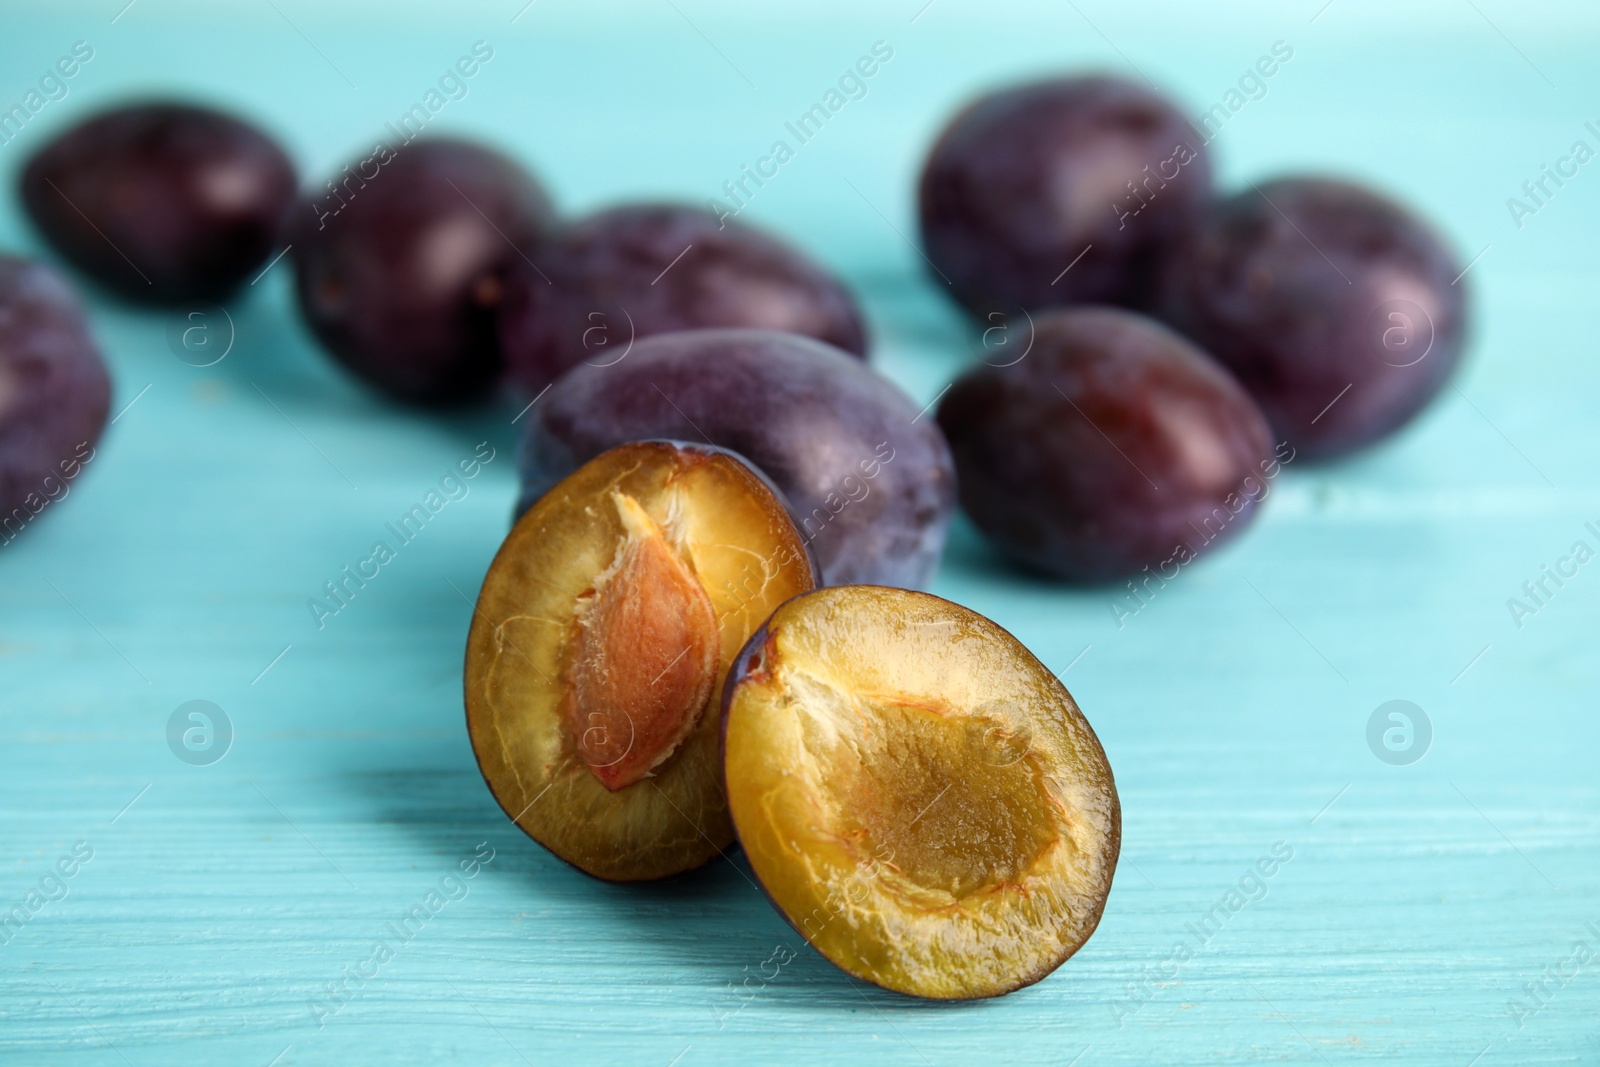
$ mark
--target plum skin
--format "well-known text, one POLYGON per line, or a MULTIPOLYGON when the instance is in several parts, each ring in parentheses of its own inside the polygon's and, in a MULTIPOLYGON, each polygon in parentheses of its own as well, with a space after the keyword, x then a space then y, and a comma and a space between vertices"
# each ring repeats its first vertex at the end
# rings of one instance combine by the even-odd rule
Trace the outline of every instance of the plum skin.
POLYGON ((853 357, 814 339, 768 330, 710 329, 659 335, 636 342, 626 358, 610 366, 578 364, 528 410, 519 460, 524 482, 523 509, 587 459, 623 442, 647 438, 699 438, 736 452, 766 474, 787 499, 829 585, 862 582, 909 587, 926 585, 937 567, 955 497, 955 471, 942 433, 897 388, 853 357))
POLYGON ((867 343, 865 327, 853 297, 836 279, 794 247, 751 226, 718 217, 704 208, 668 203, 622 205, 576 221, 555 233, 539 258, 540 270, 523 264, 511 282, 500 324, 509 377, 526 396, 533 396, 573 365, 586 361, 600 366, 621 358, 630 341, 659 333, 707 327, 744 327, 784 330, 811 336, 864 358, 867 343))
POLYGON ((926 255, 957 301, 980 317, 1092 302, 1144 308, 1151 302, 1156 263, 1189 224, 1210 195, 1212 169, 1202 141, 1173 104, 1143 86, 1115 77, 1095 75, 1041 81, 992 93, 972 103, 949 123, 928 155, 919 183, 919 221, 926 255))
POLYGON ((1116 308, 1082 308, 1037 315, 1032 350, 1015 366, 980 366, 956 381, 937 412, 955 458, 963 508, 979 529, 1010 556, 1032 568, 1075 582, 1106 582, 1190 559, 1239 533, 1253 517, 1281 463, 1293 459, 1293 452, 1273 454, 1268 425, 1256 405, 1233 378, 1199 349, 1151 319, 1116 308))
POLYGON ((553 225, 554 209, 539 183, 514 161, 484 145, 433 137, 391 149, 381 144, 371 157, 348 168, 334 191, 312 191, 297 208, 291 228, 298 303, 307 324, 330 354, 370 384, 405 402, 441 407, 481 399, 495 387, 504 366, 495 322, 513 266, 527 261, 553 225))
POLYGON ((0 546, 11 541, 49 502, 65 497, 69 484, 92 458, 109 410, 111 386, 108 370, 90 334, 79 303, 66 279, 44 264, 0 255, 0 546))
POLYGON ((242 120, 212 109, 168 102, 126 105, 91 117, 47 144, 29 161, 20 179, 23 205, 36 226, 70 263, 119 295, 138 302, 161 304, 222 300, 263 263, 277 243, 282 222, 295 195, 296 177, 292 162, 271 138, 242 120))
POLYGON ((1276 432, 1309 459, 1330 458, 1364 447, 1396 431, 1420 412, 1447 383, 1461 357, 1466 338, 1468 302, 1456 257, 1426 224, 1406 208, 1355 184, 1320 178, 1288 176, 1214 204, 1171 260, 1162 286, 1162 316, 1229 367, 1258 400, 1276 432))

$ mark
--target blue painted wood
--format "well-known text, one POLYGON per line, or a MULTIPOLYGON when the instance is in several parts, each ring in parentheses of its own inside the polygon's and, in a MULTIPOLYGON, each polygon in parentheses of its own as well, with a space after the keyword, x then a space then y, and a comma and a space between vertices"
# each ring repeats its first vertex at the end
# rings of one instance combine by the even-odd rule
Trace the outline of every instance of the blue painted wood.
MULTIPOLYGON (((132 90, 175 89, 249 110, 280 132, 313 175, 366 145, 481 38, 495 55, 429 127, 494 138, 538 167, 570 210, 637 195, 714 196, 880 39, 895 56, 750 202, 746 217, 788 231, 863 293, 884 370, 925 402, 965 363, 973 342, 911 249, 910 187, 921 150, 959 98, 1020 73, 1080 64, 1139 69, 1201 112, 1279 39, 1295 54, 1217 137, 1224 180, 1329 166, 1379 183, 1428 208, 1468 259, 1479 310, 1471 364, 1434 410, 1394 442, 1336 467, 1290 467, 1250 536, 1194 567, 1118 627, 1106 594, 1039 585, 1001 567, 961 525, 935 590, 995 617, 1063 675, 1106 742, 1126 807, 1124 858, 1100 933, 1050 980, 996 1003, 918 1004, 856 984, 805 950, 771 976, 774 948, 803 949, 731 860, 660 887, 607 888, 569 870, 510 828, 477 777, 461 721, 458 673, 469 602, 504 529, 514 492, 512 412, 439 421, 385 406, 330 369, 294 318, 281 263, 230 306, 233 350, 204 370, 173 358, 162 317, 91 299, 123 411, 73 493, 0 554, 0 910, 39 905, 0 945, 0 1060, 8 1064, 427 1062, 661 1064, 800 1062, 1119 1064, 1600 1063, 1600 964, 1577 961, 1600 949, 1600 795, 1595 776, 1600 563, 1590 563, 1518 627, 1505 602, 1600 524, 1594 311, 1600 170, 1590 163, 1517 228, 1505 202, 1600 122, 1600 15, 1576 3, 1342 0, 1130 8, 1109 4, 816 4, 776 12, 705 0, 581 7, 560 1, 366 7, 286 1, 225 11, 191 2, 99 0, 5 14, 0 105, 9 106, 79 39, 96 55, 0 152, 4 184, 51 131, 132 90), (346 608, 317 629, 305 603, 482 440, 496 457, 346 608), (1423 707, 1435 734, 1421 762, 1391 767, 1367 748, 1368 717, 1391 698, 1423 707), (236 735, 220 762, 193 767, 167 747, 168 717, 191 699, 220 705, 236 735), (1264 880, 1249 875, 1274 848, 1293 855, 1264 880)), ((39 251, 9 195, 0 199, 0 247, 39 251)))

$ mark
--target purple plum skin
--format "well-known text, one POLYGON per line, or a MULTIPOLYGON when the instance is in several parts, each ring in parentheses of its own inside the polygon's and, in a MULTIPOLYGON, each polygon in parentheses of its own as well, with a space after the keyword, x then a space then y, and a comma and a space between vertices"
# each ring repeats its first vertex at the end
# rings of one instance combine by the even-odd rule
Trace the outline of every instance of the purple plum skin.
POLYGON ((1081 304, 1111 304, 1143 309, 1151 302, 1156 264, 1211 195, 1211 168, 1202 141, 1172 103, 1140 85, 1109 76, 1084 76, 1038 82, 994 93, 972 103, 949 123, 933 147, 922 171, 918 196, 923 247, 941 282, 947 282, 955 299, 981 318, 1081 304))
POLYGON ((1468 306, 1457 259, 1435 233, 1409 210, 1357 185, 1319 178, 1284 178, 1215 204, 1167 268, 1162 305, 1163 317, 1227 365, 1257 399, 1277 433, 1308 458, 1331 458, 1374 443, 1407 423, 1445 386, 1463 354, 1468 306))
POLYGON ((401 400, 420 405, 443 406, 481 399, 494 389, 504 370, 496 323, 513 265, 522 265, 553 228, 554 210, 543 189, 518 163, 491 149, 468 142, 440 138, 377 148, 372 155, 343 169, 332 190, 314 190, 296 209, 292 241, 299 305, 309 327, 332 355, 366 382, 401 400))
POLYGON ((109 410, 111 385, 106 366, 90 334, 79 302, 68 282, 57 271, 38 263, 0 255, 0 544, 10 543, 51 502, 71 491, 67 487, 91 458, 109 410))
POLYGON ((1029 354, 1013 365, 977 367, 956 382, 940 403, 938 418, 954 454, 963 508, 978 528, 1008 555, 1030 567, 1076 583, 1106 582, 1137 575, 1146 567, 1164 577, 1247 527, 1288 453, 1275 456, 1267 423, 1255 404, 1229 373, 1195 346, 1149 318, 1118 308, 1080 308, 1037 315, 1029 354))
POLYGON ((897 388, 854 357, 814 339, 772 330, 707 329, 658 335, 635 342, 627 356, 609 367, 581 364, 562 377, 529 410, 522 444, 523 510, 589 458, 624 442, 658 437, 698 440, 734 451, 763 471, 784 494, 827 584, 869 583, 917 588, 930 582, 939 562, 954 501, 954 474, 949 450, 937 426, 897 388))
POLYGON ((37 228, 70 263, 123 298, 155 305, 221 301, 262 265, 277 244, 283 220, 297 190, 293 163, 270 137, 240 119, 213 110, 176 103, 154 102, 118 107, 85 120, 43 147, 28 163, 21 176, 21 201, 37 228))
POLYGON ((584 218, 562 229, 537 257, 538 267, 523 265, 512 283, 502 320, 502 338, 511 378, 522 394, 532 397, 577 363, 607 364, 633 340, 661 333, 708 327, 741 327, 787 331, 813 337, 863 357, 867 346, 865 327, 855 300, 843 285, 799 250, 755 228, 695 206, 651 203, 616 207, 584 218))

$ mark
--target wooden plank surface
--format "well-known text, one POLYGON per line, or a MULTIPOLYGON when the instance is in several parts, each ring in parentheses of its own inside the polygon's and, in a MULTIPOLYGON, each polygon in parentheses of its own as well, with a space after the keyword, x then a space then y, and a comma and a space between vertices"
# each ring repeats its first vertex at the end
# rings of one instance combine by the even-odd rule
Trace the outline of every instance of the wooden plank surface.
MULTIPOLYGON (((934 590, 996 618, 1061 673, 1106 743, 1125 805, 1124 857, 1100 932, 1050 980, 994 1003, 925 1005, 854 983, 800 945, 733 859, 661 886, 610 888, 567 869, 508 825, 477 776, 461 719, 458 672, 470 605, 515 496, 513 408, 437 420, 381 404, 328 366, 296 320, 282 263, 209 324, 234 338, 227 359, 201 370, 174 359, 165 335, 181 315, 138 312, 91 294, 94 325, 114 369, 120 415, 73 493, 0 554, 0 910, 39 903, 0 947, 0 1061, 8 1064, 441 1062, 645 1064, 882 1062, 888 1064, 1600 1064, 1599 563, 1590 563, 1518 627, 1506 602, 1600 523, 1595 309, 1600 287, 1600 163, 1589 165, 1519 229, 1504 202, 1600 121, 1600 19, 1580 4, 1310 2, 1188 5, 835 4, 766 11, 705 0, 652 3, 360 7, 287 0, 235 10, 163 0, 7 12, 0 40, 0 104, 8 105, 78 39, 96 56, 0 153, 3 187, 50 132, 129 92, 171 88, 249 110, 280 132, 311 175, 363 147, 478 39, 496 54, 433 127, 497 140, 537 167, 569 211, 631 196, 711 197, 879 39, 895 57, 751 202, 746 217, 788 232, 858 287, 877 336, 876 363, 925 403, 965 364, 975 343, 908 245, 914 172, 929 137, 962 96, 1019 74, 1081 64, 1143 72, 1199 113, 1278 39, 1296 55, 1216 140, 1224 181, 1327 167, 1372 180, 1426 207, 1464 255, 1478 309, 1471 361, 1441 402, 1401 438, 1345 464, 1287 469, 1250 536, 1192 568, 1119 628, 1107 593, 1044 585, 1003 567, 961 522, 934 590), (495 458, 347 607, 318 629, 305 603, 481 441, 495 458), (1368 717, 1392 698, 1420 705, 1434 734, 1421 761, 1394 767, 1367 746, 1368 717), (203 767, 178 760, 166 739, 174 710, 195 699, 223 708, 234 735, 224 758, 203 767), (1246 877, 1277 850, 1271 878, 1246 877)), ((8 191, 0 200, 0 248, 40 251, 8 191)))

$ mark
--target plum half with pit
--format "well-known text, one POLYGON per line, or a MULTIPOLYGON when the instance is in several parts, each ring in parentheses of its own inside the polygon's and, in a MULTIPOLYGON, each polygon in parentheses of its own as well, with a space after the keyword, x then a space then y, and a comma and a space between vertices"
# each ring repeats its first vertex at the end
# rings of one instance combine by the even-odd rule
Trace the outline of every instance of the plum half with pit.
POLYGON ((1201 140, 1173 104, 1148 88, 1115 76, 1091 75, 1041 81, 996 92, 972 103, 949 123, 930 152, 919 182, 919 213, 923 247, 937 274, 960 303, 979 316, 1014 316, 1020 311, 1098 302, 1141 308, 1150 302, 1157 263, 1211 195, 1211 165, 1201 140))
POLYGON ((508 293, 501 333, 511 379, 530 398, 579 361, 604 366, 625 358, 631 341, 656 334, 705 327, 744 327, 781 330, 811 336, 858 356, 866 353, 866 336, 861 314, 847 288, 798 249, 758 229, 693 206, 666 203, 618 206, 576 221, 557 233, 539 258, 540 270, 523 264, 508 293))
POLYGON ((290 159, 268 135, 238 118, 212 109, 170 102, 150 102, 119 107, 84 120, 51 142, 29 161, 20 179, 23 205, 37 227, 69 262, 119 295, 137 301, 161 304, 222 300, 263 264, 278 242, 281 227, 296 191, 296 174, 290 159))
POLYGON ((1463 354, 1468 306, 1460 263, 1440 237, 1410 210, 1356 184, 1320 178, 1292 177, 1265 183, 1215 205, 1167 266, 1162 315, 1229 367, 1257 399, 1276 432, 1309 459, 1335 457, 1373 443, 1408 423, 1445 386, 1463 354))
POLYGON ((467 641, 464 700, 470 737, 481 771, 499 803, 523 830, 559 857, 595 877, 619 882, 660 878, 699 866, 733 842, 719 759, 717 699, 735 654, 777 605, 816 586, 815 567, 776 490, 746 462, 730 452, 696 444, 650 441, 630 443, 595 457, 550 490, 517 521, 484 579, 467 641))
POLYGON ((89 332, 79 302, 65 278, 46 265, 0 255, 0 545, 11 542, 51 503, 61 499, 94 455, 94 447, 105 424, 110 402, 111 383, 105 364, 89 332))
POLYGON ((1040 980, 1078 950, 1096 929, 1108 895, 1120 846, 1120 807, 1111 769, 1095 733, 1066 689, 1013 635, 976 613, 929 594, 870 586, 822 589, 785 603, 751 639, 729 675, 723 699, 723 747, 729 811, 751 869, 780 912, 812 947, 849 974, 899 992, 938 1000, 997 996, 1040 980))
POLYGON ((514 266, 528 264, 553 223, 554 211, 543 189, 519 164, 495 150, 469 142, 439 138, 391 147, 381 144, 299 205, 291 232, 300 308, 309 326, 331 354, 361 378, 393 396, 420 405, 442 406, 482 399, 496 386, 504 366, 495 322, 514 266))
POLYGON ((1197 347, 1153 320, 1118 308, 1081 308, 1038 315, 1031 350, 1014 365, 977 367, 952 385, 937 413, 954 454, 963 509, 977 526, 1008 555, 1031 567, 1076 582, 1110 581, 1149 569, 1169 579, 1201 553, 1235 536, 1250 522, 1291 449, 1274 452, 1267 424, 1254 402, 1229 373, 1197 347))
POLYGON ((637 341, 626 358, 610 367, 580 362, 527 410, 521 457, 525 506, 593 455, 627 441, 658 436, 697 440, 736 451, 760 468, 786 496, 829 584, 864 582, 912 587, 927 584, 937 567, 954 501, 954 473, 949 450, 937 425, 895 386, 854 357, 820 341, 790 333, 744 329, 708 329, 664 334, 637 341))

